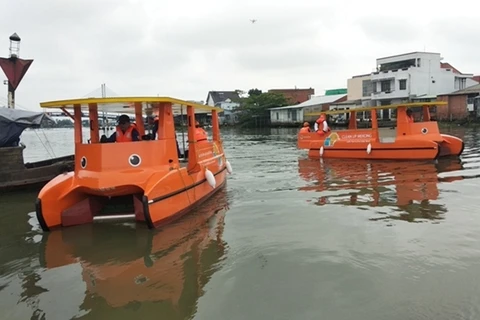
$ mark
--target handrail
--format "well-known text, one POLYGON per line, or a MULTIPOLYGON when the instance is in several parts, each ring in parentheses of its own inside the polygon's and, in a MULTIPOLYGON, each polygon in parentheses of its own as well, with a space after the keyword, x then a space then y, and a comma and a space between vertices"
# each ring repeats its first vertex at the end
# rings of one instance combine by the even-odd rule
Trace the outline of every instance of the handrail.
POLYGON ((395 109, 401 107, 406 107, 404 108, 413 107, 426 107, 424 106, 430 107, 442 105, 447 105, 447 102, 441 101, 437 101, 433 102, 426 102, 406 103, 378 106, 363 107, 347 109, 337 110, 324 111, 320 111, 305 113, 304 116, 314 116, 322 114, 328 115, 339 114, 343 114, 355 112, 361 112, 375 110, 391 109, 395 109))

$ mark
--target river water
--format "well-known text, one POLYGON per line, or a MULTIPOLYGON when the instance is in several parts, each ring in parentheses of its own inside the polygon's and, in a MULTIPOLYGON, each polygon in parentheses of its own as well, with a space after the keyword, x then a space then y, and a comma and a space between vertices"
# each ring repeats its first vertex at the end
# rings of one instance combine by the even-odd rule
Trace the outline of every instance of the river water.
MULTIPOLYGON (((37 191, 0 195, 0 319, 200 319, 204 320, 231 319, 432 319, 440 320, 480 319, 480 229, 478 188, 480 180, 480 144, 478 131, 459 129, 450 132, 465 139, 466 147, 461 160, 442 160, 438 162, 386 162, 307 160, 304 152, 296 149, 296 129, 268 129, 257 131, 230 130, 222 131, 226 153, 235 172, 228 177, 227 187, 202 206, 172 225, 154 232, 141 225, 122 223, 74 227, 45 234, 40 229, 33 212, 37 191)), ((27 161, 42 160, 50 155, 61 156, 72 152, 73 131, 63 130, 25 131, 22 137, 27 161), (53 151, 47 152, 46 135, 53 151)))

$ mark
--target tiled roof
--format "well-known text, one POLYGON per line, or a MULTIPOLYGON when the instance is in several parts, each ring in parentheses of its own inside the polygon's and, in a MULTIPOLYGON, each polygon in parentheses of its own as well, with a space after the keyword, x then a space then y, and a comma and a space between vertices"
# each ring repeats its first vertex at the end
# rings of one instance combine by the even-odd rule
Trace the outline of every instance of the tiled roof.
POLYGON ((208 99, 209 94, 215 103, 222 102, 228 99, 229 99, 233 102, 241 100, 237 92, 233 91, 209 91, 208 95, 207 96, 207 101, 208 99))
POLYGON ((458 74, 462 74, 461 72, 450 64, 446 62, 441 62, 440 65, 441 63, 441 68, 446 69, 452 69, 453 72, 458 74))

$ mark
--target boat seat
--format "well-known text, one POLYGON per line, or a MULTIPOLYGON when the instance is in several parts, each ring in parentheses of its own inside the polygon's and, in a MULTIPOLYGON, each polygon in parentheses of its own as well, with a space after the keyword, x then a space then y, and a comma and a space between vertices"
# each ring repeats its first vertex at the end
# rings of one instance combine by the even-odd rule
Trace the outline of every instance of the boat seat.
POLYGON ((396 139, 396 127, 395 129, 387 128, 380 128, 378 129, 379 141, 382 143, 394 143, 396 139))

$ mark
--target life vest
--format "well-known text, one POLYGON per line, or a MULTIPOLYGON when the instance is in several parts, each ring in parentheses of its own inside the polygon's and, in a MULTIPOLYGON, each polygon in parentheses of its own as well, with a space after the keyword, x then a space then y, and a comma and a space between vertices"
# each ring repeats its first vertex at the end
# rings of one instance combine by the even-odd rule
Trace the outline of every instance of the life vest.
POLYGON ((133 124, 124 132, 123 133, 119 126, 116 127, 116 142, 129 142, 133 141, 132 138, 132 131, 137 128, 135 124, 133 124))
POLYGON ((197 142, 206 141, 208 137, 206 131, 202 128, 199 127, 195 129, 195 139, 197 142))
POLYGON ((321 135, 325 135, 324 134, 331 131, 331 130, 327 122, 327 131, 325 132, 323 129, 323 123, 326 122, 324 115, 321 115, 316 121, 316 122, 318 125, 318 129, 317 133, 321 135))
POLYGON ((325 121, 325 117, 326 116, 322 115, 316 120, 316 123, 320 125, 321 124, 325 121))
POLYGON ((306 133, 311 132, 310 127, 303 127, 300 129, 300 133, 306 133))

